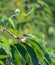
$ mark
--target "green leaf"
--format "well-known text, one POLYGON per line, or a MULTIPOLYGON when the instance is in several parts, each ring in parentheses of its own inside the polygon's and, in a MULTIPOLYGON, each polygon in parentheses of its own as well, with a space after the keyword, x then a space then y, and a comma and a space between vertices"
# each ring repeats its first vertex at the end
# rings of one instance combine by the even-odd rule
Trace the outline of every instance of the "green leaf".
POLYGON ((9 18, 9 22, 13 27, 15 30, 15 25, 11 18, 9 18))
POLYGON ((3 36, 2 37, 2 42, 6 44, 7 45, 9 45, 9 43, 7 39, 3 36))
POLYGON ((48 60, 44 58, 45 63, 48 65, 49 65, 51 64, 47 61, 48 60))
POLYGON ((27 51, 24 46, 19 44, 15 44, 16 47, 20 53, 22 57, 25 62, 26 63, 30 63, 30 60, 27 60, 26 55, 26 53, 29 58, 30 59, 29 55, 27 51))
POLYGON ((9 31, 15 35, 18 36, 18 34, 17 30, 10 28, 9 27, 9 31), (14 33, 14 31, 15 31, 15 32, 14 33))
POLYGON ((8 55, 0 55, 0 59, 4 59, 8 58, 8 55))
POLYGON ((17 64, 22 64, 19 62, 20 59, 19 57, 20 57, 20 54, 19 51, 17 51, 17 48, 14 45, 9 46, 11 47, 11 52, 12 52, 12 58, 11 58, 11 61, 12 63, 17 65, 17 64), (16 55, 16 56, 15 56, 16 55), (17 62, 18 61, 18 62, 17 62))
POLYGON ((0 60, 0 65, 5 65, 3 61, 0 60))
POLYGON ((13 26, 14 30, 15 29, 15 25, 12 19, 11 18, 3 17, 2 20, 1 24, 3 25, 1 26, 7 27, 9 23, 13 26))
POLYGON ((51 60, 51 59, 48 53, 45 48, 40 45, 39 43, 34 40, 29 39, 32 41, 36 43, 40 48, 44 54, 44 55, 49 62, 50 64, 51 60))
POLYGON ((20 16, 24 17, 25 15, 26 17, 26 13, 22 12, 21 12, 20 16))
POLYGON ((3 17, 1 22, 2 26, 6 27, 8 23, 8 18, 5 16, 3 17))
MULTIPOLYGON (((19 44, 15 44, 14 46, 11 46, 11 51, 12 51, 12 54, 14 59, 14 54, 16 54, 17 53, 19 55, 18 57, 20 56, 20 57, 23 60, 24 63, 30 63, 30 61, 26 59, 26 54, 27 54, 27 56, 29 57, 29 56, 26 50, 23 46, 19 44), (16 50, 16 53, 15 53, 16 50)), ((19 60, 20 59, 15 57, 17 61, 17 59, 19 60)), ((30 59, 30 58, 29 59, 30 59)))
POLYGON ((17 51, 14 52, 15 63, 16 65, 20 65, 23 64, 22 62, 22 58, 21 60, 19 53, 18 55, 17 51))
POLYGON ((4 49, 9 56, 12 56, 11 51, 10 45, 8 41, 5 37, 2 37, 2 42, 4 43, 1 44, 3 49, 4 49))
POLYGON ((34 50, 34 49, 25 43, 23 43, 25 46, 27 50, 31 57, 32 63, 34 65, 39 65, 38 60, 38 59, 34 50))
POLYGON ((38 54, 39 59, 43 60, 44 54, 38 45, 30 40, 26 40, 27 44, 30 44, 36 52, 37 56, 38 54))
POLYGON ((0 55, 7 55, 4 49, 2 48, 0 48, 0 55))

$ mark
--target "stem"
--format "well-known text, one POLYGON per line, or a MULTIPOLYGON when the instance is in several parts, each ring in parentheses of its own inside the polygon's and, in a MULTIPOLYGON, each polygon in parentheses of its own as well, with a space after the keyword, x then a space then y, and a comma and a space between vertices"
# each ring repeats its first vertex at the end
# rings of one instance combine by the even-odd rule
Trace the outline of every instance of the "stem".
POLYGON ((18 39, 20 38, 18 37, 13 34, 8 30, 5 28, 3 28, 3 31, 5 31, 9 33, 13 38, 18 39))
POLYGON ((34 8, 33 8, 25 15, 27 16, 31 14, 34 10, 34 8))
POLYGON ((18 15, 17 13, 12 15, 8 18, 11 18, 18 15))

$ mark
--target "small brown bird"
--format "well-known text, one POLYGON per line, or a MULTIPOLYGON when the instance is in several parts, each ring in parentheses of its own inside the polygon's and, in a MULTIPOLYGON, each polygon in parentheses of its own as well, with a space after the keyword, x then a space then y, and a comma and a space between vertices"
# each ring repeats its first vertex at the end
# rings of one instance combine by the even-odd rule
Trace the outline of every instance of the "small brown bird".
POLYGON ((24 35, 20 37, 20 40, 21 42, 25 42, 25 39, 28 37, 25 33, 24 35))

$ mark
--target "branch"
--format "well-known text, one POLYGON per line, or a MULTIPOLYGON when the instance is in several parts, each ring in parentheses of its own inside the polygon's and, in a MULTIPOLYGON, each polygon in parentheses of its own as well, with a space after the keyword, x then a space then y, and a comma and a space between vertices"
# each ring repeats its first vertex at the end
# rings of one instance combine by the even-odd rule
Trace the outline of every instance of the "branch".
POLYGON ((18 15, 17 13, 12 15, 8 18, 11 18, 18 15))
POLYGON ((34 10, 34 8, 33 8, 25 15, 27 16, 31 14, 34 10))
POLYGON ((3 27, 3 31, 5 31, 9 33, 13 38, 18 39, 20 38, 16 36, 10 32, 10 31, 3 27))

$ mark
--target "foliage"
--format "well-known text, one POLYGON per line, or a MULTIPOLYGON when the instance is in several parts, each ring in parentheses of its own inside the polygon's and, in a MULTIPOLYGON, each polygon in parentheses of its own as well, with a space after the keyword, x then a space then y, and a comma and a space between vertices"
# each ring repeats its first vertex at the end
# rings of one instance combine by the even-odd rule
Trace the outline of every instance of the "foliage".
POLYGON ((54 58, 55 60, 55 52, 54 54, 55 51, 52 49, 53 50, 49 49, 49 51, 46 47, 46 42, 43 40, 39 38, 37 38, 37 37, 30 34, 29 35, 28 33, 26 38, 25 36, 27 35, 23 35, 25 38, 25 40, 23 37, 23 40, 21 36, 21 38, 16 37, 12 34, 11 34, 10 30, 9 33, 8 31, 8 30, 3 28, 4 31, 8 32, 8 33, 13 36, 13 37, 16 41, 12 43, 11 41, 12 44, 10 44, 9 39, 7 40, 3 35, 1 40, 0 43, 0 55, 1 65, 27 65, 25 64, 30 65, 54 65, 55 61, 54 58))
MULTIPOLYGON (((39 37, 40 36, 43 40, 43 35, 44 37, 44 39, 47 40, 48 44, 49 45, 47 46, 52 48, 52 46, 55 50, 55 43, 54 45, 55 39, 55 0, 50 0, 52 1, 48 0, 8 0, 10 1, 4 0, 5 1, 1 0, 3 1, 0 0, 0 14, 1 12, 0 16, 0 20, 3 21, 1 19, 5 17, 9 17, 16 13, 17 9, 19 9, 19 12, 16 14, 19 14, 15 17, 16 16, 12 17, 12 18, 17 30, 20 32, 17 32, 21 35, 31 33, 29 34, 33 34, 37 35, 37 33, 39 37), (50 43, 54 43, 52 44, 50 46, 50 43)), ((5 25, 6 27, 9 25, 5 25)), ((11 26, 10 23, 9 26, 11 26)), ((1 25, 1 22, 0 23, 1 25)), ((14 25, 13 26, 14 28, 14 25)))
MULTIPOLYGON (((10 1, 4 0, 5 1, 1 0, 0 1, 0 13, 1 11, 0 18, 0 64, 3 65, 54 65, 55 63, 55 50, 50 48, 47 48, 47 44, 48 45, 44 40, 47 40, 47 42, 51 43, 49 47, 51 47, 53 42, 55 41, 55 23, 54 25, 55 21, 55 11, 54 6, 55 8, 55 3, 51 0, 52 1, 48 0, 36 0, 38 1, 34 0, 8 0, 10 1)), ((54 47, 53 48, 55 47, 53 44, 54 47)))

